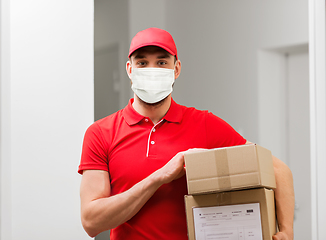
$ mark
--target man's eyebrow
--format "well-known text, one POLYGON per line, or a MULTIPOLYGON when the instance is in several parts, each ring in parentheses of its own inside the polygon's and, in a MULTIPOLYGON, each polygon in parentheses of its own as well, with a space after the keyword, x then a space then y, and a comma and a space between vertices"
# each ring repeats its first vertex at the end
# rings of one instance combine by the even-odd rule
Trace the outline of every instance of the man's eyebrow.
POLYGON ((141 54, 137 54, 133 57, 136 59, 140 59, 145 58, 145 56, 141 54))
POLYGON ((160 59, 165 58, 170 58, 170 55, 166 53, 163 53, 156 58, 160 59))

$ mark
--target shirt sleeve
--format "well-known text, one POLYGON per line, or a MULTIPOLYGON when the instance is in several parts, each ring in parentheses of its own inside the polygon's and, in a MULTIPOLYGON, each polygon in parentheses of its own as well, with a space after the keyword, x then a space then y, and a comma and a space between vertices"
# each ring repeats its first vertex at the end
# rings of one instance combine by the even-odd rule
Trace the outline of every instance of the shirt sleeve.
POLYGON ((101 170, 108 171, 108 145, 105 140, 102 132, 98 124, 95 122, 88 128, 85 134, 82 149, 81 159, 80 164, 78 169, 78 173, 82 174, 84 170, 101 170))
POLYGON ((209 112, 208 111, 206 118, 206 122, 207 142, 208 148, 228 147, 231 146, 241 145, 246 143, 246 139, 243 138, 239 133, 235 131, 233 127, 222 119, 209 112))

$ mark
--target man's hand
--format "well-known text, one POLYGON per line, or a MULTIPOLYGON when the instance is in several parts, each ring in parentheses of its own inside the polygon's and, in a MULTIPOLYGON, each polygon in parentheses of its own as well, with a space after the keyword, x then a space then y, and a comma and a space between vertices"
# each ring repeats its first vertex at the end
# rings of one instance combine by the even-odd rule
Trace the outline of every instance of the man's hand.
POLYGON ((179 152, 166 164, 160 169, 157 171, 160 175, 163 183, 168 183, 185 175, 184 158, 184 152, 179 152))
POLYGON ((198 148, 194 148, 186 151, 177 153, 169 162, 160 169, 158 171, 161 175, 163 183, 168 183, 181 177, 186 174, 185 173, 185 169, 184 154, 188 152, 196 152, 205 151, 208 149, 198 148))
POLYGON ((293 239, 292 235, 291 237, 286 234, 287 233, 281 232, 279 232, 273 236, 272 239, 275 240, 291 240, 293 239))

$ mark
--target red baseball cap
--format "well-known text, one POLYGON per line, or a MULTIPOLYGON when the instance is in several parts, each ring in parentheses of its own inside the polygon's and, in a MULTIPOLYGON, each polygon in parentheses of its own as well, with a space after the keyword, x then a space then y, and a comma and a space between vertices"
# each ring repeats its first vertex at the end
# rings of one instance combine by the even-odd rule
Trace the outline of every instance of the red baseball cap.
POLYGON ((174 41, 170 33, 162 29, 156 28, 149 28, 144 30, 137 33, 132 40, 130 46, 129 53, 128 57, 130 57, 134 51, 143 47, 150 46, 156 46, 162 48, 178 59, 177 54, 177 49, 174 41))

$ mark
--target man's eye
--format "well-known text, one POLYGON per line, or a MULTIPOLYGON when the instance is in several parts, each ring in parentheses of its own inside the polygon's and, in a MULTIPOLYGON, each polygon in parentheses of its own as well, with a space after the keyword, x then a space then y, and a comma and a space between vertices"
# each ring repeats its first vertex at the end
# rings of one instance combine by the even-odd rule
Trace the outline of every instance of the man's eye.
POLYGON ((138 62, 137 65, 144 66, 147 64, 144 62, 138 62))
POLYGON ((163 61, 161 61, 157 63, 159 64, 157 65, 165 65, 167 63, 163 61))

